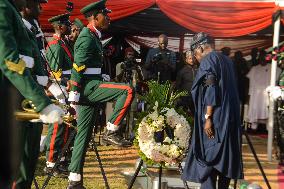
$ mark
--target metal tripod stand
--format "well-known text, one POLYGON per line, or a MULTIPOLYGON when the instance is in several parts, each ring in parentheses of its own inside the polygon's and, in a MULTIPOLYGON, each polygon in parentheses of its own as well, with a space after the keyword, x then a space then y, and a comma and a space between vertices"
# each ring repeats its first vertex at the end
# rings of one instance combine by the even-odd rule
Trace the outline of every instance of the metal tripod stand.
MULTIPOLYGON (((244 129, 242 133, 246 138, 247 142, 253 155, 255 160, 257 163, 258 167, 261 172, 263 178, 265 182, 268 189, 272 189, 271 188, 270 184, 268 180, 261 164, 256 153, 252 143, 246 131, 244 129)), ((234 189, 236 189, 237 185, 237 180, 234 180, 234 189)))
MULTIPOLYGON (((65 152, 68 148, 70 146, 71 142, 75 136, 77 131, 74 129, 71 133, 69 137, 60 154, 56 161, 54 166, 51 172, 45 180, 41 189, 45 189, 47 186, 54 172, 56 167, 59 165, 61 157, 63 156, 65 152)), ((97 149, 97 145, 94 143, 93 142, 92 148, 94 149, 96 156, 96 158, 99 164, 101 171, 101 173, 103 177, 105 183, 106 189, 108 189, 110 188, 105 173, 102 163, 102 162, 97 149)))

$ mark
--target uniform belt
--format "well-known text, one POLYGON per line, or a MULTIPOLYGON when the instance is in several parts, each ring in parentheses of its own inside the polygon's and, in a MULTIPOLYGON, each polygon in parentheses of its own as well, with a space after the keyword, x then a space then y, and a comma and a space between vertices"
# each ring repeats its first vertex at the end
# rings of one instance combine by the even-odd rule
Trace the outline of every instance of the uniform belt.
POLYGON ((101 68, 87 68, 84 73, 86 75, 101 74, 101 68))
POLYGON ((69 70, 62 71, 62 74, 66 75, 70 75, 71 73, 71 69, 69 70))

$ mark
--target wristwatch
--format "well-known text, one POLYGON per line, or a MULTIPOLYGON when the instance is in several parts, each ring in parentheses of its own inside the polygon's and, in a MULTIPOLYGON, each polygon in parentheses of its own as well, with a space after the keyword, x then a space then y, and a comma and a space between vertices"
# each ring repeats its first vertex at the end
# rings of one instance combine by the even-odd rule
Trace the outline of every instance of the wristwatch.
POLYGON ((205 120, 210 119, 212 116, 213 115, 205 114, 205 120))

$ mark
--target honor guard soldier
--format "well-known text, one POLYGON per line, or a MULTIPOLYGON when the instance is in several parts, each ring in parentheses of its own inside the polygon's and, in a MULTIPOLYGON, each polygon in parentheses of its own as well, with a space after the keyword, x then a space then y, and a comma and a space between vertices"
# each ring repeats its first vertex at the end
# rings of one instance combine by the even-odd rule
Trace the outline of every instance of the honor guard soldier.
MULTIPOLYGON (((41 30, 36 20, 37 20, 41 12, 40 7, 40 3, 46 3, 46 0, 27 0, 25 4, 19 4, 18 8, 22 16, 22 19, 26 27, 33 49, 34 66, 31 70, 31 73, 35 80, 40 85, 44 87, 49 91, 57 98, 64 99, 64 96, 67 96, 67 92, 63 90, 61 88, 57 83, 53 83, 48 77, 48 73, 46 69, 45 70, 44 56, 42 47, 42 43, 39 43, 42 39, 36 37, 45 37, 40 32, 41 30), (64 95, 63 91, 66 93, 64 95)), ((27 127, 26 129, 22 131, 22 140, 21 142, 24 146, 23 150, 24 150, 22 158, 21 167, 19 174, 17 177, 16 186, 20 188, 30 188, 34 177, 34 174, 39 153, 39 148, 41 137, 42 127, 42 123, 38 122, 23 122, 22 128, 27 127)))
POLYGON ((75 44, 74 51, 74 60, 71 77, 71 91, 68 99, 76 110, 78 115, 77 123, 78 131, 75 139, 71 162, 68 168, 70 172, 68 189, 80 188, 84 188, 82 178, 84 159, 91 134, 96 114, 96 103, 106 102, 116 100, 116 104, 113 113, 107 123, 107 130, 104 134, 103 138, 103 142, 107 144, 111 144, 125 147, 131 145, 131 143, 123 138, 118 132, 119 126, 131 104, 133 97, 133 90, 129 85, 111 82, 104 82, 102 77, 101 70, 103 62, 103 52, 102 45, 100 40, 101 36, 101 31, 108 28, 110 21, 108 13, 112 12, 105 7, 106 0, 102 0, 88 5, 81 10, 89 22, 88 26, 83 29, 78 38, 75 44))
POLYGON ((71 33, 68 37, 67 39, 68 41, 69 46, 73 48, 71 49, 74 50, 73 47, 74 49, 74 45, 81 31, 83 30, 84 26, 84 25, 80 19, 76 18, 76 20, 75 18, 71 26, 71 33))
MULTIPOLYGON (((0 3, 0 68, 0 85, 1 85, 0 89, 10 90, 11 84, 15 86, 24 97, 32 101, 35 106, 35 111, 39 112, 41 121, 46 123, 63 122, 61 117, 64 113, 60 107, 54 105, 46 95, 43 89, 31 76, 31 69, 34 67, 35 61, 33 57, 33 46, 25 26, 20 15, 17 11, 15 6, 12 1, 5 0, 1 0, 0 3)), ((0 166, 0 182, 1 188, 7 188, 7 183, 15 180, 8 175, 5 175, 6 171, 4 167, 11 167, 10 161, 13 160, 5 158, 10 154, 6 153, 1 155, 0 166)), ((5 148, 13 148, 7 140, 3 145, 2 139, 11 138, 15 137, 14 133, 3 133, 1 128, 1 141, 0 146, 2 151, 4 145, 9 146, 5 148), (10 136, 4 136, 8 134, 10 136)), ((16 5, 18 2, 25 3, 23 0, 19 1, 15 0, 16 5)), ((29 130, 25 130, 26 133, 32 135, 29 130)), ((22 146, 18 146, 17 149, 23 148, 22 146)), ((9 109, 9 107, 0 107, 3 108, 9 109)), ((11 125, 5 125, 5 127, 9 127, 11 125)), ((22 145, 26 144, 26 140, 22 145)), ((10 149, 10 153, 14 149, 10 149)), ((18 168, 15 172, 19 172, 18 168)), ((5 104, 1 102, 2 105, 5 104)))
MULTIPOLYGON (((71 23, 69 20, 70 13, 66 13, 51 18, 48 20, 52 25, 54 29, 55 33, 52 39, 48 43, 47 48, 46 55, 50 70, 51 74, 50 74, 57 82, 64 83, 64 80, 70 79, 71 70, 73 59, 73 50, 66 44, 65 40, 65 36, 70 35, 70 29, 71 23)), ((52 170, 59 155, 60 154, 64 144, 67 140, 68 134, 68 126, 65 124, 60 125, 57 123, 49 125, 46 143, 46 163, 45 172, 49 174, 52 170)), ((64 166, 65 157, 62 157, 61 161, 61 165, 54 170, 54 176, 67 176, 67 168, 68 167, 64 166)), ((58 99, 61 103, 65 104, 67 99, 67 94, 64 99, 58 99)), ((65 89, 65 87, 61 87, 61 89, 65 89)))

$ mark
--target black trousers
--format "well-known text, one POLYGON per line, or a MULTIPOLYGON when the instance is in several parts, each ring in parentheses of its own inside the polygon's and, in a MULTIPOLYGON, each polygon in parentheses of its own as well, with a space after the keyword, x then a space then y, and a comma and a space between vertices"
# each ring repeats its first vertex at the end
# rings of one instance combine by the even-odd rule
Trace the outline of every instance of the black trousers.
POLYGON ((214 169, 211 174, 205 182, 201 183, 201 189, 216 189, 216 184, 218 184, 218 189, 228 189, 230 182, 230 178, 228 178, 222 175, 221 173, 214 169), (217 179, 218 176, 218 181, 217 179))

